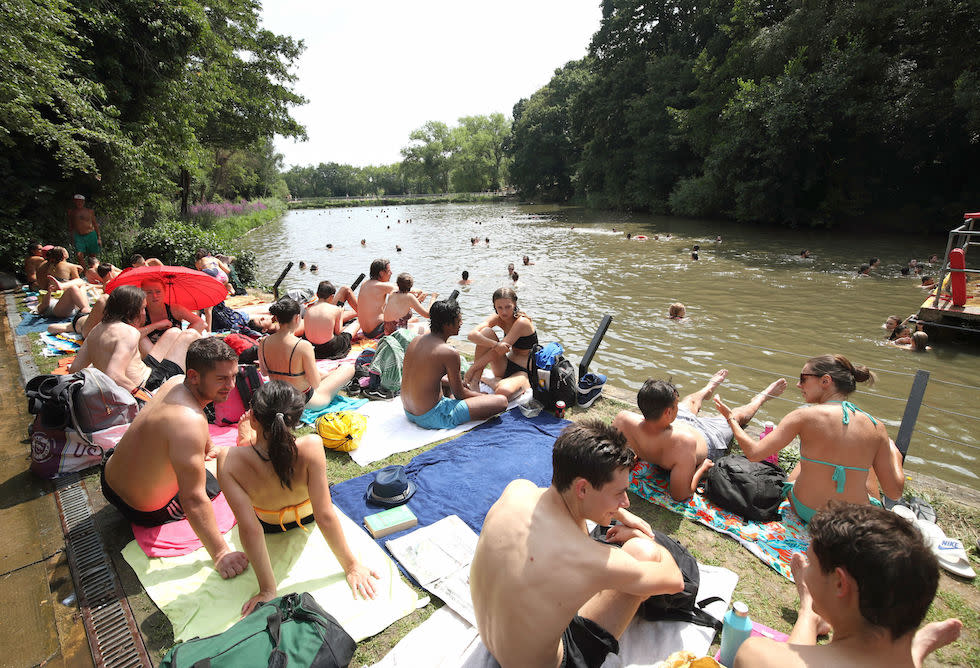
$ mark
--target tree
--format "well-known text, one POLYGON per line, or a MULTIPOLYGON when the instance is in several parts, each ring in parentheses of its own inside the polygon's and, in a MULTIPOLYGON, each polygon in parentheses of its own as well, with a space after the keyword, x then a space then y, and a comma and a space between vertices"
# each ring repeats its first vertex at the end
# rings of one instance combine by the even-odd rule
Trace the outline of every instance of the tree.
POLYGON ((446 124, 438 121, 430 121, 411 133, 409 138, 411 143, 401 150, 406 171, 418 182, 420 191, 449 192, 449 175, 452 157, 457 148, 454 137, 446 124))

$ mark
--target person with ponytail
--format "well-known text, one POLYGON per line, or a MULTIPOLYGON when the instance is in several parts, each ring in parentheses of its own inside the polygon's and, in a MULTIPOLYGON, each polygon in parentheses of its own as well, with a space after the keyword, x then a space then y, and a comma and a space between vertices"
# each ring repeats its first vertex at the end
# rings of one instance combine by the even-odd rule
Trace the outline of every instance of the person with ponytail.
POLYGON ((323 377, 317 368, 313 344, 295 334, 302 321, 299 316, 301 310, 298 302, 288 297, 283 297, 272 304, 268 311, 279 325, 278 330, 265 338, 259 344, 258 359, 260 368, 270 379, 281 380, 291 385, 301 393, 308 408, 315 409, 327 406, 341 389, 350 381, 354 374, 354 365, 344 364, 323 377))
POLYGON ((866 366, 852 364, 845 356, 828 354, 810 358, 803 366, 797 385, 807 405, 790 412, 763 440, 757 440, 747 434, 732 416, 731 410, 716 396, 714 400, 719 411, 729 422, 745 456, 752 461, 761 461, 785 447, 797 436, 800 440, 800 461, 788 477, 789 481, 784 490, 797 514, 806 523, 832 499, 863 505, 880 502, 879 483, 885 495, 894 499, 900 498, 904 487, 903 457, 888 435, 883 423, 848 400, 859 382, 873 383, 876 377, 866 366))
POLYGON ((489 365, 497 381, 493 392, 513 400, 530 387, 528 364, 532 350, 538 343, 537 331, 530 318, 518 308, 516 292, 512 288, 504 287, 496 290, 492 296, 494 314, 475 327, 468 335, 468 340, 476 345, 473 364, 464 376, 464 385, 477 392, 484 368, 489 365), (493 327, 499 327, 503 332, 503 339, 499 338, 493 327))
POLYGON ((243 548, 256 573, 260 591, 242 606, 242 616, 248 615, 257 605, 277 597, 277 585, 263 533, 278 533, 297 528, 307 532, 305 525, 315 521, 333 553, 343 568, 354 597, 375 598, 377 573, 360 563, 350 549, 331 500, 326 474, 325 454, 321 439, 314 433, 296 439, 292 431, 298 426, 304 407, 303 396, 289 383, 274 380, 261 386, 252 398, 251 407, 243 416, 239 424, 238 447, 222 448, 218 455, 218 480, 227 500, 237 519, 243 548))

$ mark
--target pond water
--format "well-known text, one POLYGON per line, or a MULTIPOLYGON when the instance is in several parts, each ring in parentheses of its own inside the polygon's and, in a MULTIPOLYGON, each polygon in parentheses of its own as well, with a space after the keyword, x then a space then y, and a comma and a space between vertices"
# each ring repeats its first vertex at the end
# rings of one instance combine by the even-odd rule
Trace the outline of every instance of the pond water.
POLYGON ((431 205, 290 211, 282 219, 249 233, 245 244, 259 255, 259 281, 271 286, 288 261, 318 264, 318 274, 292 269, 282 287, 314 287, 320 279, 349 285, 377 257, 389 258, 395 275, 406 270, 415 277, 415 287, 447 296, 456 286, 462 270, 468 270, 474 284, 462 288, 463 333, 491 313, 491 293, 508 284, 507 263, 517 264, 519 304, 534 320, 542 343, 558 339, 576 365, 604 314, 612 314, 613 322, 589 370, 607 374, 611 385, 635 392, 648 377, 672 378, 682 395, 698 388, 720 367, 731 373, 719 393, 729 405, 740 405, 779 376, 791 383, 784 395, 766 404, 755 419, 776 421, 802 402, 794 383, 807 357, 838 352, 878 373, 875 387, 860 386, 852 398, 862 408, 883 419, 894 439, 916 369, 932 373, 905 467, 980 489, 980 351, 975 347, 941 345, 929 353, 917 354, 884 346, 883 321, 890 313, 904 317, 916 311, 925 297, 917 278, 901 277, 898 270, 912 258, 923 260, 944 250, 946 239, 778 229, 547 206, 487 204, 483 205, 431 205), (667 307, 676 300, 686 304, 688 317, 681 322, 667 319, 667 307), (855 269, 874 255, 883 262, 871 277, 858 276, 855 269), (648 242, 627 241, 625 233, 648 235, 648 242), (700 244, 699 261, 691 260, 692 245, 700 244), (805 247, 812 255, 807 261, 798 256, 805 247), (535 264, 522 266, 524 254, 535 264))

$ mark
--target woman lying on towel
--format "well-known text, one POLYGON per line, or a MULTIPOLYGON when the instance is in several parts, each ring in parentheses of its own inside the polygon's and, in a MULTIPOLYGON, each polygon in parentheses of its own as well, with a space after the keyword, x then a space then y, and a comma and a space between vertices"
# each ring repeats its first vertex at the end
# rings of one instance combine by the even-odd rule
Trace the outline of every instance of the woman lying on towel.
POLYGON ((333 553, 343 568, 354 597, 374 598, 376 573, 359 562, 349 548, 330 497, 322 440, 314 433, 295 439, 292 431, 298 424, 304 408, 303 396, 286 382, 272 381, 261 386, 252 398, 251 409, 244 414, 239 424, 238 447, 222 448, 218 456, 218 480, 227 500, 237 519, 244 550, 256 574, 260 591, 243 605, 242 614, 247 615, 258 605, 276 597, 277 585, 263 533, 277 533, 297 528, 307 532, 305 525, 315 521, 333 553))
POLYGON ((752 461, 760 461, 784 448, 798 435, 800 442, 800 461, 790 474, 784 491, 797 514, 806 523, 832 499, 863 505, 880 502, 878 484, 887 497, 900 499, 904 485, 902 455, 890 439, 882 422, 847 400, 858 382, 874 381, 875 376, 867 367, 853 364, 842 355, 823 355, 807 360, 797 382, 805 402, 815 405, 797 408, 788 415, 761 441, 748 435, 732 417, 731 410, 716 396, 714 400, 719 411, 728 421, 745 456, 752 461))
POLYGON ((258 359, 260 368, 270 379, 283 381, 291 385, 303 395, 307 407, 313 409, 321 408, 328 405, 340 389, 350 381, 354 374, 354 365, 343 365, 322 378, 317 367, 313 344, 296 336, 294 332, 300 325, 300 304, 289 297, 283 297, 269 306, 269 312, 279 324, 279 329, 259 343, 258 359))

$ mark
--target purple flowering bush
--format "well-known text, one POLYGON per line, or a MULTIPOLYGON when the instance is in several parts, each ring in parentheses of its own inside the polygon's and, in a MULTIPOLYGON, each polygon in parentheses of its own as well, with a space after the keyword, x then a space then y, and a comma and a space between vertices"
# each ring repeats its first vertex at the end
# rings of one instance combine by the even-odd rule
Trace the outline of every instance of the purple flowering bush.
POLYGON ((228 201, 216 202, 206 202, 189 206, 188 215, 191 220, 203 227, 208 227, 218 219, 236 216, 248 215, 254 212, 266 210, 268 207, 263 202, 258 200, 250 202, 243 199, 236 203, 228 201))

